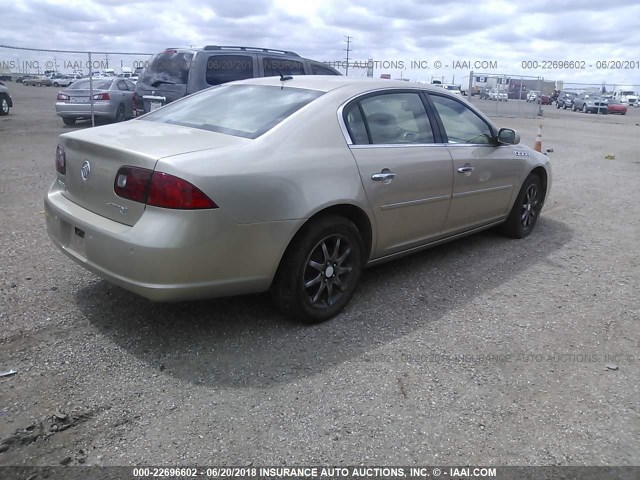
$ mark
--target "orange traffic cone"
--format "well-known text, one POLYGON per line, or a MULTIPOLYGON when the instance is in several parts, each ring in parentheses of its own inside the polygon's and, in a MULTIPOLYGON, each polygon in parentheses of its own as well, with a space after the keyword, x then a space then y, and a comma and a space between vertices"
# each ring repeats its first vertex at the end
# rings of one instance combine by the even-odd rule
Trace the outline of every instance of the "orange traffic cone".
POLYGON ((542 124, 540 124, 539 127, 534 146, 534 150, 538 152, 542 152, 542 124))

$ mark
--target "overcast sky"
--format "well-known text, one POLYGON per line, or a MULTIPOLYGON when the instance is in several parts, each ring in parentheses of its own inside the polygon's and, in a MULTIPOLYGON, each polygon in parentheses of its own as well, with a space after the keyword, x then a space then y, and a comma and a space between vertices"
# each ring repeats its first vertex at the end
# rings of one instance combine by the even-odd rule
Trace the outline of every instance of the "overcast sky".
MULTIPOLYGON (((543 76, 547 79, 571 82, 640 84, 640 5, 628 0, 537 0, 518 2, 488 0, 473 2, 390 0, 315 1, 279 0, 172 0, 63 0, 3 0, 1 9, 0 44, 24 47, 145 52, 155 53, 167 47, 214 44, 254 46, 293 50, 304 56, 324 61, 339 62, 345 59, 345 35, 352 36, 350 59, 362 61, 372 58, 376 61, 375 76, 386 73, 416 80, 430 80, 434 77, 463 82, 471 70, 514 75, 543 76), (582 69, 562 68, 543 70, 543 61, 578 61, 582 69), (600 62, 626 60, 628 64, 608 65, 619 68, 601 69, 600 62), (410 68, 418 60, 420 68, 410 68)), ((0 61, 21 61, 30 54, 0 49, 0 61)), ((351 69, 350 74, 364 76, 365 70, 351 69)))

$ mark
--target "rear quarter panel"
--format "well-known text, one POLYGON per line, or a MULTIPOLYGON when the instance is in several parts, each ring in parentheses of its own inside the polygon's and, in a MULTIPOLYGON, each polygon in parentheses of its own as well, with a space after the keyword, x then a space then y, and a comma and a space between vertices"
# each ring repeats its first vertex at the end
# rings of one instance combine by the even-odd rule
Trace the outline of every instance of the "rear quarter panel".
POLYGON ((347 203, 355 205, 364 210, 372 220, 355 162, 346 144, 336 117, 337 104, 318 98, 318 105, 311 104, 297 112, 262 136, 240 147, 227 147, 162 158, 155 167, 159 170, 180 175, 204 191, 235 223, 259 223, 308 218, 322 209, 335 204, 347 203))

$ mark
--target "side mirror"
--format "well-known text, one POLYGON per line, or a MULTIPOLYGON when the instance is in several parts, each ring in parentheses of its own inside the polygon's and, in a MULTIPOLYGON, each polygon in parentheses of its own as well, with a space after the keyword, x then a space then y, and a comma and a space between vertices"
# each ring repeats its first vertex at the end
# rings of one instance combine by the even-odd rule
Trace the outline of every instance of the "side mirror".
POLYGON ((507 128, 501 128, 498 133, 497 139, 501 144, 512 145, 517 145, 520 141, 520 136, 515 130, 507 128))

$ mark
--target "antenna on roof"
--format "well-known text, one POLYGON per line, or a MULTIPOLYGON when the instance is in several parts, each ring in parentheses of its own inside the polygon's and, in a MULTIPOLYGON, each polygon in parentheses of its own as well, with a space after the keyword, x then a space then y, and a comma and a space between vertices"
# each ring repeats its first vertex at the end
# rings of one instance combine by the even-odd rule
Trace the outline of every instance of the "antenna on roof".
POLYGON ((292 80, 293 78, 293 77, 289 75, 283 75, 279 70, 278 73, 280 76, 280 81, 285 82, 283 81, 292 80))

